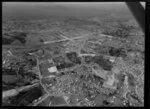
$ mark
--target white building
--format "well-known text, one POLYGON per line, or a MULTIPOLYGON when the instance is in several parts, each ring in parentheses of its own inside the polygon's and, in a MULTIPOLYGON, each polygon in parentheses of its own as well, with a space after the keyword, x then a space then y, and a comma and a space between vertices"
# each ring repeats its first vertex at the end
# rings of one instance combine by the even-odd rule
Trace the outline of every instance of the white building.
POLYGON ((53 66, 49 68, 48 67, 48 71, 51 73, 58 72, 57 68, 55 67, 57 66, 53 66))

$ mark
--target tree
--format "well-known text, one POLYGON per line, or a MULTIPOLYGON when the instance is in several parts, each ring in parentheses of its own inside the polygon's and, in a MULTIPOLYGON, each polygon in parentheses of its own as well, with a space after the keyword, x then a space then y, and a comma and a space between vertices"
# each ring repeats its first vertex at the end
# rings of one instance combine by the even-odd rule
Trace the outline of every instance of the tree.
POLYGON ((131 26, 121 23, 119 23, 115 30, 109 29, 104 30, 103 34, 115 36, 115 37, 126 38, 128 37, 130 32, 132 31, 130 30, 134 27, 132 26, 131 26))

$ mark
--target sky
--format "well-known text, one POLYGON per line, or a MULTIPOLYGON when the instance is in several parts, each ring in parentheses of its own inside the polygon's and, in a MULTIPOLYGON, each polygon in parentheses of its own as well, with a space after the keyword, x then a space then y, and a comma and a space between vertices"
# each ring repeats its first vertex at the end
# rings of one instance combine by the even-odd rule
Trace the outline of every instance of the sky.
MULTIPOLYGON (((82 3, 84 2, 3 2, 2 5, 2 15, 3 19, 11 19, 9 18, 16 19, 37 19, 48 18, 52 16, 64 17, 69 16, 83 17, 90 16, 97 16, 99 17, 105 15, 103 14, 107 15, 118 12, 120 15, 121 16, 130 14, 130 12, 125 2, 86 2, 82 3)), ((142 4, 144 5, 144 1, 142 4)))
MULTIPOLYGON (((81 2, 3 2, 3 4, 8 5, 27 5, 25 4, 32 5, 40 5, 38 4, 43 5, 65 5, 65 6, 67 5, 74 6, 72 5, 77 6, 94 6, 103 5, 107 5, 118 4, 116 5, 123 4, 124 6, 125 2, 83 2, 85 3, 81 2)), ((145 7, 145 2, 140 2, 142 5, 143 6, 145 7)))

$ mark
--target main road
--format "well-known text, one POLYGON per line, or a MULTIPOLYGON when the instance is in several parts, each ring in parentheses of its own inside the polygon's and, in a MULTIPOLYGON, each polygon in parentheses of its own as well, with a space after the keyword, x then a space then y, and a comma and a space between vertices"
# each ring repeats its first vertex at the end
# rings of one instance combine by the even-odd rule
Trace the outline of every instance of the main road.
MULTIPOLYGON (((43 47, 43 46, 47 46, 49 44, 62 42, 67 41, 74 41, 76 39, 82 39, 83 38, 92 36, 92 32, 91 34, 88 34, 76 37, 70 38, 65 37, 65 39, 50 41, 45 41, 45 42, 41 44, 34 45, 30 46, 32 45, 29 46, 25 45, 26 46, 21 45, 23 46, 19 45, 20 46, 16 45, 2 45, 3 48, 9 48, 22 49, 26 50, 30 49, 28 50, 32 49, 36 49, 37 47, 37 49, 43 47)), ((98 34, 101 36, 108 37, 114 37, 112 36, 102 34, 98 34)))

